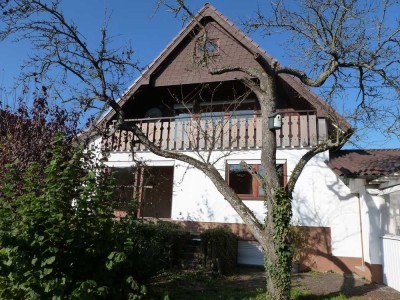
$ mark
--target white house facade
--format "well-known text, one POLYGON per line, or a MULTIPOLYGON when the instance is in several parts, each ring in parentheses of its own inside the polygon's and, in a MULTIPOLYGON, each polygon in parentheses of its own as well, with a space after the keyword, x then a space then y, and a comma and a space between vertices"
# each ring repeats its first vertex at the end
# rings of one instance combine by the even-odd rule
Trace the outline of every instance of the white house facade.
POLYGON ((362 242, 362 271, 371 271, 373 281, 382 282, 395 289, 400 291, 400 172, 400 149, 388 149, 370 150, 343 150, 332 158, 328 164, 338 177, 348 184, 351 193, 358 198, 360 227, 362 242))
MULTIPOLYGON (((254 69, 274 59, 210 5, 206 4, 196 17, 197 21, 190 22, 152 63, 128 90, 119 103, 130 122, 134 122, 148 139, 161 149, 189 155, 214 165, 228 184, 242 199, 261 222, 265 218, 264 192, 255 179, 239 165, 243 161, 262 172, 260 163, 262 130, 270 130, 261 126, 260 107, 255 95, 242 84, 244 74, 236 71, 212 76, 205 68, 193 67, 201 65, 199 53, 206 50, 212 55, 215 66, 238 65, 254 69), (202 22, 209 35, 206 47, 198 45, 202 34, 197 22, 202 22)), ((303 269, 355 273, 374 281, 386 280, 384 274, 392 272, 383 259, 382 243, 387 251, 392 247, 371 217, 375 217, 374 207, 381 207, 393 202, 393 210, 385 212, 390 221, 398 210, 398 190, 376 189, 371 193, 369 178, 345 178, 330 162, 337 154, 326 151, 315 156, 308 162, 296 184, 293 195, 293 225, 303 227, 307 243, 301 253, 300 262, 303 269)), ((178 160, 165 158, 152 153, 129 132, 121 130, 113 131, 116 115, 111 111, 100 121, 115 134, 95 140, 97 144, 109 151, 107 165, 116 171, 118 184, 124 188, 120 195, 120 207, 116 207, 116 214, 122 216, 130 211, 129 201, 138 201, 133 213, 140 217, 178 222, 194 235, 208 228, 223 226, 232 230, 239 238, 238 262, 248 264, 264 264, 253 236, 236 212, 218 191, 209 178, 199 170, 178 160)), ((288 75, 279 75, 277 91, 279 100, 277 109, 280 125, 275 129, 277 146, 276 163, 282 186, 286 185, 297 163, 310 149, 326 141, 337 133, 337 127, 350 128, 349 124, 321 99, 299 81, 288 75)), ((399 235, 396 225, 388 221, 386 229, 399 235)))

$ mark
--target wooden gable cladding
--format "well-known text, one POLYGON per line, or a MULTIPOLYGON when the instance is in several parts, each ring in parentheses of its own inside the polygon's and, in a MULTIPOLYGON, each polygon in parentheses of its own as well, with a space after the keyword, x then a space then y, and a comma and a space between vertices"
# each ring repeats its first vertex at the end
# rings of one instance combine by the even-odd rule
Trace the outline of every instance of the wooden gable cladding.
MULTIPOLYGON (((155 59, 150 63, 148 67, 139 77, 125 92, 117 104, 126 111, 137 111, 138 103, 146 102, 142 109, 147 109, 161 101, 162 96, 156 95, 146 98, 143 93, 149 90, 156 90, 160 88, 172 88, 183 87, 188 88, 200 84, 207 85, 232 81, 239 82, 245 75, 241 72, 230 72, 218 75, 211 75, 207 68, 196 66, 193 62, 196 49, 196 42, 202 35, 198 22, 205 24, 209 40, 217 39, 219 52, 210 64, 211 68, 216 67, 239 66, 246 68, 251 67, 264 67, 276 60, 211 5, 207 3, 196 15, 177 35, 155 59)), ((276 108, 281 109, 293 108, 295 110, 317 110, 317 118, 327 118, 333 120, 328 122, 328 132, 332 130, 331 122, 337 124, 344 130, 350 129, 350 125, 343 117, 338 114, 325 102, 299 80, 288 74, 279 74, 278 78, 279 102, 276 108)), ((115 111, 111 110, 99 122, 105 126, 110 125, 115 116, 115 111)), ((130 118, 144 118, 140 113, 128 114, 130 118)))
MULTIPOLYGON (((217 75, 211 75, 209 71, 205 65, 199 62, 200 58, 196 52, 196 48, 203 35, 203 31, 193 30, 182 43, 181 43, 164 63, 162 67, 153 74, 152 83, 156 86, 165 86, 224 81, 243 78, 244 74, 241 72, 233 72, 217 75)), ((227 66, 256 67, 260 67, 254 58, 253 54, 219 24, 211 18, 205 26, 208 39, 218 43, 218 53, 209 58, 209 69, 227 66)))

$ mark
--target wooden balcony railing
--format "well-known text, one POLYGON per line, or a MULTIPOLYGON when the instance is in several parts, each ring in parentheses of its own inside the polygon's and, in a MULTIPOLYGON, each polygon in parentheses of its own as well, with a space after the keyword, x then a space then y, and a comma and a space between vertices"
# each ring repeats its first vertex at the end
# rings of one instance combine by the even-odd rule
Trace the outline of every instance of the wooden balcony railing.
MULTIPOLYGON (((136 123, 147 137, 154 143, 164 149, 182 151, 193 151, 214 149, 218 150, 233 149, 257 149, 261 147, 262 131, 262 121, 259 115, 249 114, 237 114, 233 116, 203 116, 199 118, 180 117, 151 119, 142 119, 128 120, 136 123)), ((307 148, 327 140, 327 127, 325 118, 317 118, 315 111, 298 111, 287 113, 283 113, 282 128, 276 131, 277 148, 307 148)), ((125 131, 117 131, 113 136, 103 140, 103 146, 116 152, 129 151, 147 151, 145 146, 137 142, 132 133, 125 131)))

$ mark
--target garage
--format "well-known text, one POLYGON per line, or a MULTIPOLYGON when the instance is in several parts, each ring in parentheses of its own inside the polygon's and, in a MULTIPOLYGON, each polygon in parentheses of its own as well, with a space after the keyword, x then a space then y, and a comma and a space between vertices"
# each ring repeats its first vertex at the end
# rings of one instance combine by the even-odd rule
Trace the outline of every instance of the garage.
POLYGON ((238 241, 238 264, 243 265, 260 266, 264 266, 264 253, 263 255, 262 249, 259 243, 255 241, 238 241))

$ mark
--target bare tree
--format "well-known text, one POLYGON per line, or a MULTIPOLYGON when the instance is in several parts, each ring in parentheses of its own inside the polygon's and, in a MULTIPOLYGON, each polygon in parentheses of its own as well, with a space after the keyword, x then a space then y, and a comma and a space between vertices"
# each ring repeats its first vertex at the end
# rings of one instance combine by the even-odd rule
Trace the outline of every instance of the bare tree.
MULTIPOLYGON (((76 26, 66 20, 58 8, 59 1, 20 0, 2 1, 0 5, 4 13, 1 20, 7 25, 0 33, 2 38, 12 35, 32 40, 41 53, 31 58, 37 68, 26 76, 45 78, 51 67, 56 66, 66 74, 75 76, 82 85, 82 89, 71 91, 71 95, 86 108, 93 106, 95 99, 103 104, 103 108, 110 107, 116 112, 117 120, 115 128, 132 132, 142 144, 157 155, 182 161, 197 168, 206 174, 247 225, 266 253, 266 270, 268 294, 273 299, 288 299, 290 295, 290 266, 292 254, 290 249, 289 232, 292 193, 297 180, 308 161, 317 154, 343 145, 352 133, 350 128, 339 128, 335 138, 319 145, 312 149, 302 157, 292 173, 286 189, 281 188, 275 171, 276 155, 276 139, 274 131, 268 130, 268 117, 275 111, 277 103, 277 77, 290 75, 296 77, 308 86, 318 87, 329 81, 332 93, 337 88, 344 87, 344 82, 352 81, 360 90, 360 108, 372 107, 373 101, 382 87, 389 88, 399 95, 399 24, 386 29, 386 17, 388 10, 399 4, 386 0, 379 6, 365 6, 365 1, 348 0, 303 0, 286 7, 284 1, 279 1, 272 5, 273 16, 269 18, 260 10, 254 19, 247 21, 248 28, 264 29, 267 34, 273 29, 286 30, 294 34, 293 39, 307 48, 301 48, 303 53, 311 57, 308 61, 310 65, 302 64, 308 72, 282 66, 275 62, 269 63, 258 56, 259 68, 246 68, 240 65, 215 68, 206 59, 201 65, 209 70, 212 75, 238 71, 246 75, 243 82, 256 96, 261 108, 263 134, 261 161, 266 175, 262 176, 250 166, 242 164, 259 182, 265 191, 267 214, 265 223, 261 223, 230 187, 212 163, 175 151, 165 150, 151 142, 135 123, 126 122, 124 112, 115 99, 125 97, 121 92, 122 80, 128 70, 137 67, 130 59, 131 51, 109 50, 106 30, 102 29, 102 37, 99 49, 90 50, 76 26), (369 24, 374 24, 374 31, 369 24)), ((197 18, 183 0, 171 1, 162 1, 178 14, 182 12, 191 18, 197 18)), ((203 41, 207 42, 207 30, 198 22, 203 31, 203 41)), ((67 77, 62 77, 61 86, 65 86, 67 77)))
POLYGON ((338 100, 337 94, 346 90, 353 90, 358 91, 357 96, 353 96, 351 109, 348 113, 348 118, 353 121, 356 126, 370 128, 372 123, 376 129, 376 123, 382 124, 382 131, 394 134, 399 138, 398 122, 400 87, 400 75, 398 71, 400 59, 399 46, 400 20, 395 13, 399 7, 399 2, 390 0, 376 1, 341 0, 333 1, 319 0, 315 1, 307 0, 298 1, 294 4, 288 1, 280 0, 271 4, 271 13, 267 14, 259 8, 254 17, 243 22, 248 31, 259 30, 265 37, 273 36, 277 33, 285 33, 288 37, 285 43, 287 54, 293 57, 293 65, 299 69, 276 65, 276 74, 290 74, 299 78, 302 82, 311 87, 319 87, 323 85, 327 87, 325 97, 333 102, 338 100), (309 59, 299 59, 305 56, 309 59))
POLYGON ((60 7, 60 0, 48 1, 35 0, 31 1, 23 0, 0 0, 1 17, 0 34, 0 41, 11 36, 15 42, 22 40, 29 40, 38 52, 32 52, 22 66, 22 72, 19 79, 23 82, 27 82, 31 80, 36 83, 41 83, 56 93, 57 98, 65 102, 77 101, 83 113, 89 110, 94 109, 101 114, 110 107, 117 107, 116 101, 131 81, 139 65, 132 59, 133 51, 130 45, 117 48, 110 48, 113 38, 108 35, 107 28, 108 19, 107 15, 100 32, 99 43, 94 47, 89 45, 85 37, 80 33, 79 29, 73 21, 66 19, 60 7))
MULTIPOLYGON (((267 119, 275 110, 278 98, 276 93, 278 77, 282 74, 294 76, 307 86, 319 87, 327 83, 330 89, 327 95, 333 100, 338 90, 354 87, 359 90, 359 101, 356 109, 352 115, 355 120, 365 120, 370 123, 384 117, 390 120, 388 130, 393 132, 398 126, 398 115, 389 115, 393 110, 398 111, 399 107, 398 103, 400 94, 400 75, 398 71, 400 62, 400 31, 399 20, 388 21, 388 15, 391 10, 399 9, 399 2, 387 0, 381 2, 348 0, 302 0, 295 3, 282 0, 271 3, 272 15, 259 9, 254 18, 245 21, 244 25, 250 30, 259 29, 267 36, 277 32, 286 32, 292 49, 298 50, 295 54, 300 69, 283 66, 276 61, 269 63, 260 58, 260 69, 245 68, 239 65, 216 68, 207 65, 210 74, 219 74, 236 71, 242 72, 248 76, 243 81, 256 95, 260 103, 263 122, 263 128, 268 128, 267 119), (298 58, 307 56, 307 60, 298 58), (384 102, 385 108, 381 109, 384 102)), ((266 193, 267 218, 262 230, 262 238, 256 235, 266 254, 267 288, 272 299, 285 299, 289 297, 290 283, 289 270, 290 254, 286 249, 291 208, 290 201, 295 184, 307 162, 318 153, 339 147, 345 143, 351 134, 351 130, 338 131, 337 139, 317 146, 302 157, 291 174, 286 191, 281 191, 277 183, 277 177, 274 172, 276 141, 274 131, 264 130, 261 160, 267 175, 262 177, 248 165, 248 171, 260 181, 266 193)), ((169 2, 161 0, 158 5, 166 5, 176 16, 183 12, 183 19, 196 18, 184 1, 178 0, 169 2)), ((203 31, 204 40, 207 40, 207 29, 198 22, 203 31)), ((254 230, 255 224, 248 224, 254 230)))

